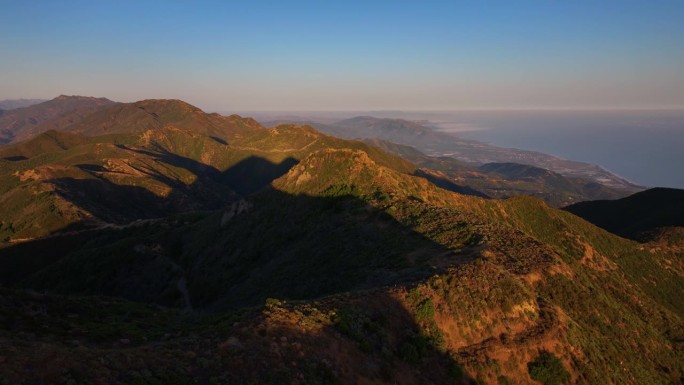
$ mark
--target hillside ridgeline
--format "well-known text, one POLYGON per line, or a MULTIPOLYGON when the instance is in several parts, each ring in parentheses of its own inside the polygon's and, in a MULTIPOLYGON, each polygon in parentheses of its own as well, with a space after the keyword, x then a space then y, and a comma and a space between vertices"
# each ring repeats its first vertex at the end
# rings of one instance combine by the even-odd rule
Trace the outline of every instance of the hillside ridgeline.
MULTIPOLYGON (((617 383, 678 383, 684 374, 681 353, 684 284, 681 253, 674 246, 650 248, 607 232, 574 215, 527 196, 498 200, 439 187, 413 164, 366 143, 329 137, 307 126, 282 125, 267 130, 251 119, 206 114, 179 101, 147 101, 100 110, 101 119, 44 134, 0 150, 1 214, 4 243, 0 249, 0 349, 0 380, 11 383, 89 383, 105 377, 111 383, 349 383, 456 384, 617 383)), ((535 170, 525 170, 518 178, 538 177, 535 170)), ((507 165, 495 173, 512 172, 507 165)))

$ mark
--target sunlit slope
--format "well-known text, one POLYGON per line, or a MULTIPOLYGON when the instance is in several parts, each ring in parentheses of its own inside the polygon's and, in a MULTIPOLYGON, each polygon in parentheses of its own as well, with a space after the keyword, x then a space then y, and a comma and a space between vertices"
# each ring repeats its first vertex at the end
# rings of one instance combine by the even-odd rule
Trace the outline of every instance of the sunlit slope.
POLYGON ((379 139, 366 139, 367 143, 403 157, 412 162, 419 168, 418 172, 431 179, 434 183, 453 191, 497 198, 506 198, 523 195, 538 197, 556 208, 581 201, 603 199, 616 199, 626 196, 632 191, 608 187, 589 178, 565 176, 541 167, 518 163, 487 163, 478 165, 466 162, 447 156, 429 156, 418 151, 413 147, 402 145, 379 139))
MULTIPOLYGON (((129 134, 71 139, 75 146, 38 154, 24 152, 26 159, 4 162, 3 167, 26 165, 22 171, 61 164, 78 179, 116 180, 105 171, 67 166, 99 146, 112 157, 127 154, 131 164, 147 164, 155 182, 201 185, 214 192, 223 187, 231 198, 217 209, 169 210, 161 219, 20 243, 2 248, 0 282, 14 290, 1 292, 7 304, 45 304, 43 313, 33 314, 30 307, 3 314, 3 341, 18 347, 13 356, 0 363, 9 379, 38 378, 27 370, 49 356, 68 357, 58 365, 74 378, 93 379, 105 372, 118 383, 168 380, 164 373, 172 372, 182 384, 198 378, 221 383, 245 379, 257 383, 474 383, 570 383, 677 383, 682 377, 682 255, 665 248, 656 250, 611 234, 567 212, 551 208, 536 198, 515 198, 502 201, 458 194, 438 187, 416 173, 410 163, 359 142, 341 140, 319 134, 311 128, 287 125, 268 130, 257 127, 223 138, 169 126, 129 134), (104 300, 101 295, 179 309, 163 311, 126 302, 104 300), (58 293, 69 297, 27 295, 25 289, 58 293), (63 324, 48 318, 64 319, 65 307, 78 316, 63 324), (112 311, 92 315, 93 305, 112 311), (53 161, 38 161, 65 152, 53 161)), ((66 375, 46 365, 43 375, 66 375)))
POLYGON ((346 141, 326 136, 306 127, 284 126, 266 130, 252 120, 235 116, 225 117, 205 113, 181 101, 145 101, 135 104, 118 104, 94 113, 84 122, 69 126, 65 131, 48 131, 32 139, 0 150, 0 164, 2 224, 0 238, 6 242, 44 236, 71 226, 98 226, 108 223, 124 224, 135 220, 161 217, 172 213, 206 209, 216 209, 242 195, 253 193, 284 173, 301 158, 321 148, 344 147, 364 149, 382 164, 404 170, 413 169, 409 163, 362 143, 346 141), (83 136, 95 133, 105 135, 83 136))

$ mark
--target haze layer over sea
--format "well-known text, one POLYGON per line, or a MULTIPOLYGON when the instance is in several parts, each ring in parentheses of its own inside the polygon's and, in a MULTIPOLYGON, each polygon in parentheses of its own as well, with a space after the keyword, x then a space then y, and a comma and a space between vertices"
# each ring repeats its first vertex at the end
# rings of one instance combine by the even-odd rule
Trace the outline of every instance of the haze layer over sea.
POLYGON ((441 130, 454 133, 462 137, 490 143, 499 146, 539 151, 568 159, 595 163, 638 184, 649 186, 684 188, 684 110, 641 110, 583 111, 568 110, 564 111, 465 111, 449 113, 442 113, 424 117, 441 130))

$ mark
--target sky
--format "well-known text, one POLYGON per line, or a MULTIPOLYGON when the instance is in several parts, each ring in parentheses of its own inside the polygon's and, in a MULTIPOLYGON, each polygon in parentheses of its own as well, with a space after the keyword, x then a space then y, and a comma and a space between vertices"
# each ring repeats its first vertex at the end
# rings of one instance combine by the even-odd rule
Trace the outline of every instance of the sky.
POLYGON ((51 98, 61 94, 106 97, 120 102, 152 98, 178 98, 212 111, 305 110, 424 110, 560 108, 684 108, 684 1, 577 1, 321 1, 80 1, 0 0, 0 99, 27 98, 51 98))

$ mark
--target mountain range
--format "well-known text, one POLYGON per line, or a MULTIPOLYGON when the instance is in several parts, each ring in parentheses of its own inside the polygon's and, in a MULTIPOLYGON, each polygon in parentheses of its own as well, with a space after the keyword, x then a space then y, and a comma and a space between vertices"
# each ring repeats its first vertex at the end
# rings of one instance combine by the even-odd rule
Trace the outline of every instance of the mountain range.
POLYGON ((547 169, 571 178, 577 178, 601 184, 607 187, 624 191, 627 195, 645 189, 596 165, 570 160, 561 159, 547 154, 531 151, 499 147, 476 141, 464 139, 449 133, 443 132, 429 126, 424 122, 418 122, 401 119, 378 118, 370 116, 360 116, 339 121, 322 123, 310 121, 280 120, 263 122, 269 127, 283 122, 308 124, 320 131, 343 138, 379 139, 402 145, 412 146, 427 155, 440 158, 449 157, 471 165, 478 166, 489 163, 517 163, 547 169))
POLYGON ((576 202, 599 199, 615 199, 624 197, 634 190, 630 188, 615 188, 604 185, 589 178, 566 176, 543 168, 519 163, 499 162, 479 164, 461 161, 450 156, 427 156, 414 148, 378 139, 364 139, 365 142, 407 159, 420 168, 419 173, 441 187, 462 193, 467 193, 464 187, 482 197, 507 198, 518 195, 535 196, 556 207, 562 207, 576 202))
POLYGON ((5 110, 5 111, 24 107, 28 107, 32 105, 38 104, 47 101, 44 99, 6 99, 4 100, 0 100, 0 110, 5 110))
MULTIPOLYGON (((570 176, 534 165, 492 160, 478 164, 408 146, 382 121, 372 130, 394 138, 352 140, 329 135, 307 125, 281 124, 267 128, 250 118, 209 114, 180 100, 150 100, 119 104, 105 99, 61 97, 49 102, 7 112, 0 119, 8 142, 0 150, 0 383, 212 384, 217 383, 301 384, 356 383, 446 384, 680 383, 684 377, 683 352, 684 273, 681 222, 669 220, 668 209, 681 207, 681 191, 648 190, 618 201, 581 203, 561 209, 553 208, 595 194, 609 199, 629 195, 629 187, 618 182, 602 184, 587 176, 570 176), (620 228, 605 220, 614 215, 643 225, 620 228), (640 231, 635 240, 622 237, 640 231)), ((413 126, 416 137, 438 134, 413 126)), ((393 122, 401 132, 407 123, 393 122)))

